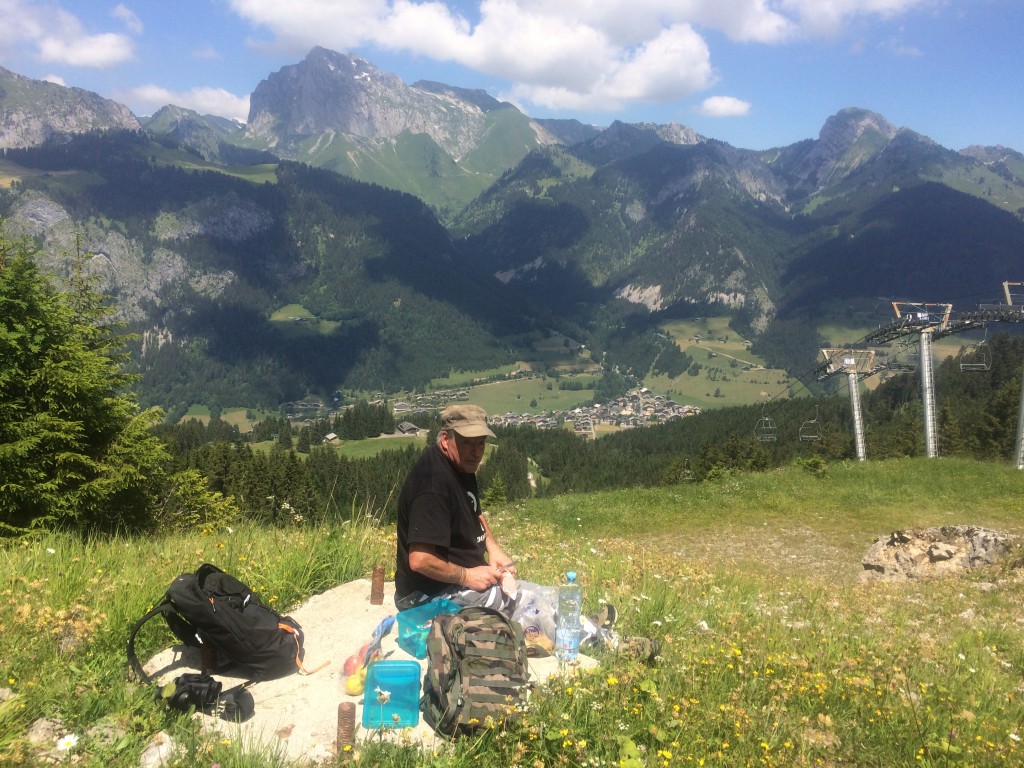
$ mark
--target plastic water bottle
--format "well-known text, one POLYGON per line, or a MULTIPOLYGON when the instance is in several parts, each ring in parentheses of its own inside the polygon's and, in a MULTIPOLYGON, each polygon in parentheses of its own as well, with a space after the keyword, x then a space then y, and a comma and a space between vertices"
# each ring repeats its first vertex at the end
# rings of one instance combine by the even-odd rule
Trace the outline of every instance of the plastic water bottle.
POLYGON ((566 580, 558 589, 558 619, 556 628, 555 649, 556 658, 562 663, 574 661, 578 655, 581 630, 581 610, 582 596, 580 586, 576 580, 576 573, 571 571, 566 574, 566 580))

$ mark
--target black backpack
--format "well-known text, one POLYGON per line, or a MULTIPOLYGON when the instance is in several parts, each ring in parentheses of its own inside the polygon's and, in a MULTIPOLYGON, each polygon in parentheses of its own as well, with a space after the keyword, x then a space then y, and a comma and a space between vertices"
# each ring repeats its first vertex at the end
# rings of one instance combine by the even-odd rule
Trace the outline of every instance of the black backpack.
POLYGON ((495 609, 471 605, 454 614, 443 614, 434 618, 427 639, 427 666, 420 705, 425 720, 436 732, 449 736, 467 734, 489 726, 490 722, 499 722, 515 719, 526 699, 529 673, 523 629, 495 609))
POLYGON ((150 682, 135 654, 134 643, 138 631, 152 617, 162 615, 173 633, 187 646, 203 648, 211 646, 224 657, 244 667, 254 680, 279 677, 302 668, 303 636, 300 625, 289 617, 283 617, 262 603, 247 585, 213 565, 204 563, 193 573, 184 574, 175 579, 159 603, 139 620, 131 630, 127 645, 127 654, 130 665, 142 682, 150 682))

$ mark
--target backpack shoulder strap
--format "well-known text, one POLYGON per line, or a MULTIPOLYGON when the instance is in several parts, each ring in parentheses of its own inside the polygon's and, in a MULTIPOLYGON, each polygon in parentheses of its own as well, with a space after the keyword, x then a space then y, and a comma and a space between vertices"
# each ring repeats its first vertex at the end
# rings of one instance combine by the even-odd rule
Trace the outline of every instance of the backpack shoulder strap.
POLYGON ((150 682, 137 657, 135 650, 135 639, 139 631, 144 624, 155 616, 161 615, 165 616, 178 614, 173 604, 165 598, 135 623, 130 632, 127 644, 127 655, 130 666, 141 682, 146 683, 150 682))

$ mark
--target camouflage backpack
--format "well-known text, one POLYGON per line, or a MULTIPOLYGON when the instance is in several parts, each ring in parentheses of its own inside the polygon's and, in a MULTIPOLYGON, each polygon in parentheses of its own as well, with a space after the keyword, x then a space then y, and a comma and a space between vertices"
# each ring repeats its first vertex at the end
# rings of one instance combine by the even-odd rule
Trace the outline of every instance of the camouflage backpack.
POLYGON ((456 614, 445 614, 435 617, 427 637, 427 667, 420 704, 425 720, 436 732, 450 736, 468 733, 485 726, 489 718, 500 722, 516 715, 527 694, 528 663, 522 627, 492 608, 471 606, 463 608, 456 614))

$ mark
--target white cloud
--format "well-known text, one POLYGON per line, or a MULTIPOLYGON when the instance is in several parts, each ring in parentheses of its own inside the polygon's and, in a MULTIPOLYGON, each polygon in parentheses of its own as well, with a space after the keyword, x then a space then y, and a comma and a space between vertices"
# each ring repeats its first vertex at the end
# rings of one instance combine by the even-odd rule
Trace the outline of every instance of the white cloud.
POLYGON ((223 58, 222 53, 211 45, 206 45, 194 50, 189 54, 191 58, 205 60, 218 60, 223 58))
POLYGON ((140 34, 144 31, 143 23, 136 13, 123 4, 119 4, 111 10, 111 16, 121 21, 129 31, 135 34, 140 34))
POLYGON ((66 83, 63 77, 55 74, 46 74, 41 79, 48 82, 63 86, 66 86, 66 83))
POLYGON ((0 0, 0 18, 4 19, 0 27, 0 55, 4 54, 7 50, 27 40, 33 40, 39 38, 43 33, 45 26, 44 20, 41 15, 28 6, 21 0, 0 0))
POLYGON ((915 58, 923 56, 924 52, 918 47, 911 44, 905 43, 902 39, 893 37, 883 41, 878 46, 879 49, 886 50, 899 57, 904 57, 915 58))
POLYGON ((21 48, 33 50, 35 56, 42 61, 82 67, 104 68, 133 59, 134 54, 133 42, 128 36, 117 33, 88 34, 77 17, 57 6, 45 6, 25 0, 0 0, 0 56, 10 49, 21 48))
POLYGON ((729 96, 714 96, 705 99, 701 104, 699 110, 702 115, 713 117, 725 117, 746 116, 753 106, 748 102, 729 96))
POLYGON ((861 17, 877 17, 883 19, 890 19, 917 8, 940 5, 944 0, 778 0, 779 7, 794 19, 805 36, 834 36, 840 33, 851 20, 861 17))
POLYGON ((233 119, 244 122, 248 119, 249 103, 249 96, 237 96, 221 88, 205 87, 194 88, 183 92, 174 92, 155 84, 147 84, 116 95, 113 98, 129 105, 136 114, 144 115, 153 113, 162 107, 171 104, 193 110, 201 114, 210 114, 233 119))
POLYGON ((228 0, 234 11, 270 37, 253 43, 300 56, 317 44, 342 52, 369 46, 453 62, 508 80, 510 100, 554 108, 616 109, 629 102, 653 102, 689 97, 716 83, 704 30, 714 30, 737 42, 775 44, 821 35, 834 35, 856 17, 891 18, 915 8, 945 0, 478 0, 347 0, 343 3, 326 0, 228 0))
POLYGON ((347 0, 343 2, 328 0, 292 0, 285 2, 278 0, 229 0, 230 6, 241 16, 256 25, 266 27, 274 36, 274 41, 266 45, 276 50, 305 54, 313 45, 322 45, 342 52, 377 39, 376 31, 390 13, 389 0, 347 0))
POLYGON ((76 37, 45 36, 38 41, 39 56, 43 61, 59 63, 82 67, 105 68, 129 60, 133 57, 133 45, 131 40, 125 36, 114 33, 105 33, 97 35, 76 37))
POLYGON ((645 101, 664 102, 685 96, 708 87, 715 81, 710 59, 710 52, 704 40, 689 25, 676 25, 660 32, 657 36, 637 47, 611 80, 609 91, 625 99, 631 98, 645 101))

